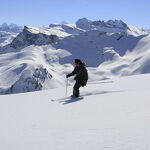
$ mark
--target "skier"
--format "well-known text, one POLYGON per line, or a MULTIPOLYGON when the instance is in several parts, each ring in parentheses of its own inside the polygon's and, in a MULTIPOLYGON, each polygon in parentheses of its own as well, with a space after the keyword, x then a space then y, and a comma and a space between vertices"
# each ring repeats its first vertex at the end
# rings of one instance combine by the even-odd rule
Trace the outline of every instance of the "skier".
POLYGON ((76 82, 73 88, 73 95, 70 97, 79 97, 79 89, 82 85, 82 87, 85 86, 86 86, 88 78, 88 73, 86 68, 84 62, 83 62, 79 59, 75 59, 74 62, 76 66, 75 67, 71 74, 66 75, 66 79, 67 78, 71 76, 76 75, 74 79, 75 81, 76 79, 76 82))

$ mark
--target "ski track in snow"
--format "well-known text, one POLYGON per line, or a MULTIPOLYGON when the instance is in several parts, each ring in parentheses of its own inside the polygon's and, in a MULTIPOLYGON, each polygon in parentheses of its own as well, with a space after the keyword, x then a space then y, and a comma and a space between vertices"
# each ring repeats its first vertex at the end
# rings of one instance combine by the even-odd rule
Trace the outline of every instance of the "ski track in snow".
MULTIPOLYGON (((64 104, 67 104, 79 101, 79 100, 83 100, 84 98, 84 97, 96 95, 104 94, 118 92, 123 92, 121 91, 92 91, 90 92, 84 92, 79 96, 81 97, 75 98, 67 97, 56 99, 51 99, 51 101, 56 102, 56 101, 64 104)), ((97 82, 96 84, 98 84, 97 82)))

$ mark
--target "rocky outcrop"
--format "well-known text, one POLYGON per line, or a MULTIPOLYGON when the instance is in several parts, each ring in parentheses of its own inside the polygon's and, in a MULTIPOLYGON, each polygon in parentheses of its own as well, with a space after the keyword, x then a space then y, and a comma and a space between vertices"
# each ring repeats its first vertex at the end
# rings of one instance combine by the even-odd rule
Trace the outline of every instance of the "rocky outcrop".
POLYGON ((9 89, 7 92, 7 94, 15 93, 19 93, 28 92, 42 90, 42 88, 45 81, 46 83, 46 80, 50 80, 52 77, 52 76, 47 70, 47 69, 42 66, 41 66, 37 68, 36 68, 33 73, 31 77, 28 77, 24 74, 23 73, 19 80, 14 83, 9 89))
POLYGON ((37 32, 34 31, 36 30, 32 30, 32 27, 25 26, 22 32, 14 39, 10 45, 12 48, 16 48, 24 46, 35 45, 39 45, 37 46, 44 45, 45 45, 53 43, 57 41, 58 39, 59 38, 55 35, 48 34, 40 32, 40 31, 41 30, 37 28, 39 31, 37 32))

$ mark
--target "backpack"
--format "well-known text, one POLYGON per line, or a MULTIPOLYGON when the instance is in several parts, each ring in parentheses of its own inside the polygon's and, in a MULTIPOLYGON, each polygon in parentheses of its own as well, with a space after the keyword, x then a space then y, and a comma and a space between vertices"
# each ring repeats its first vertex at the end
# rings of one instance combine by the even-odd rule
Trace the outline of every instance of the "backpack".
POLYGON ((87 83, 88 79, 88 72, 85 66, 85 63, 83 63, 83 66, 81 74, 81 82, 84 87, 87 83))

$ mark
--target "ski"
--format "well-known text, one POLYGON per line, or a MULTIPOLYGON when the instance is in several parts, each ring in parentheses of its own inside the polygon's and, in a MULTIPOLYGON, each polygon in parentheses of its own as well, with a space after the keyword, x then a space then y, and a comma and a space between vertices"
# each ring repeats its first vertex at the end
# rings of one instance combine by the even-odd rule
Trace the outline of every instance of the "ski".
POLYGON ((68 99, 73 97, 67 96, 69 97, 64 97, 56 99, 51 99, 51 101, 58 101, 68 99))
POLYGON ((59 101, 67 100, 71 100, 75 99, 84 98, 81 96, 77 97, 73 97, 67 96, 69 97, 65 97, 56 99, 51 99, 52 102, 59 101))

